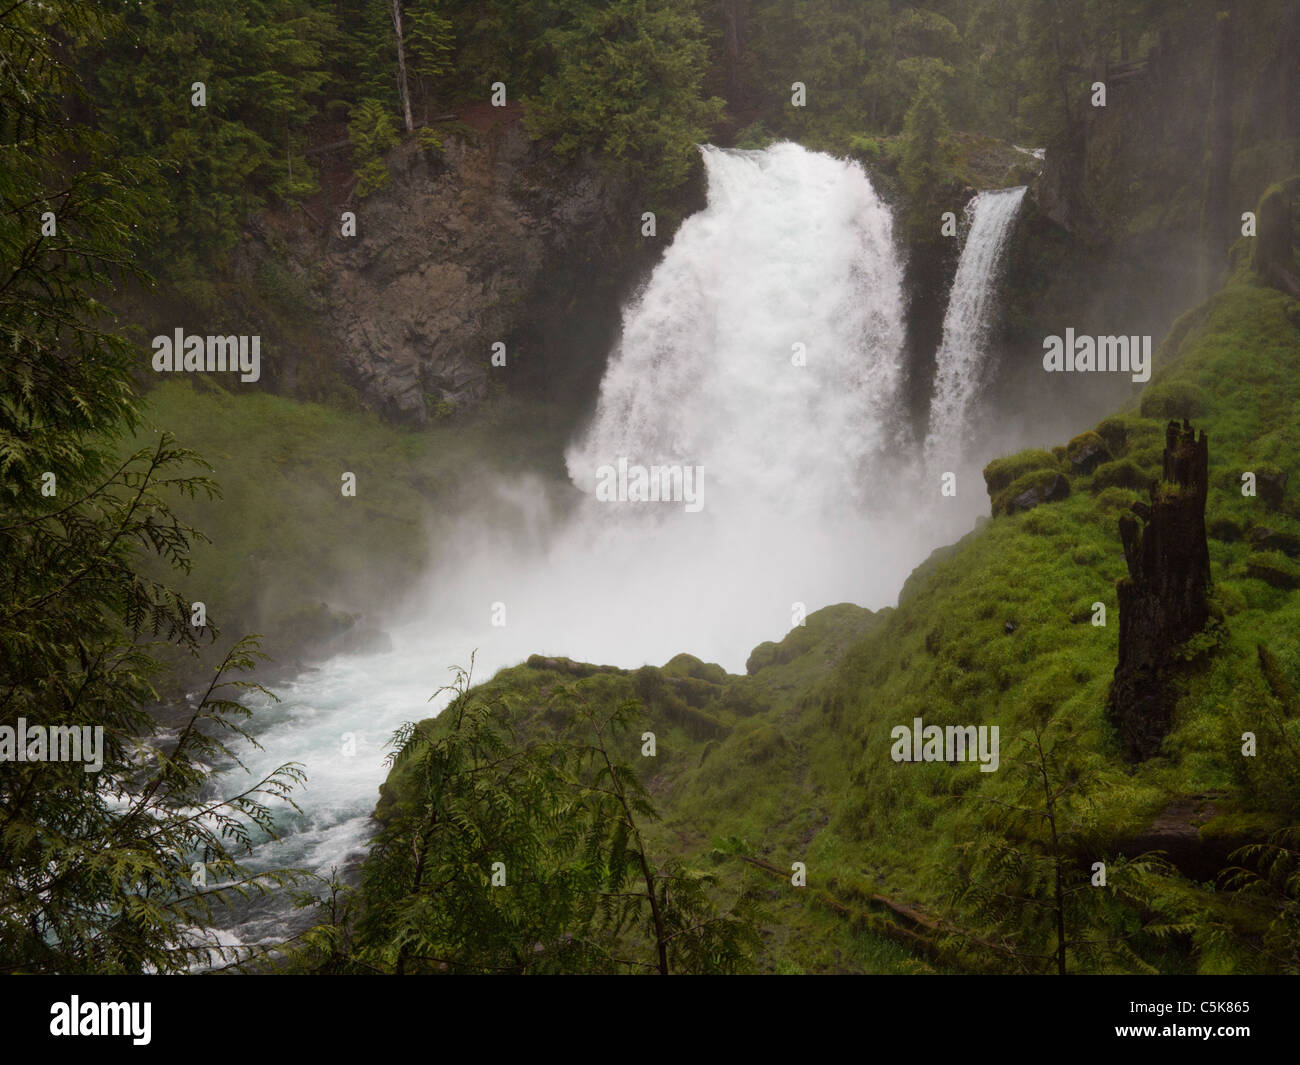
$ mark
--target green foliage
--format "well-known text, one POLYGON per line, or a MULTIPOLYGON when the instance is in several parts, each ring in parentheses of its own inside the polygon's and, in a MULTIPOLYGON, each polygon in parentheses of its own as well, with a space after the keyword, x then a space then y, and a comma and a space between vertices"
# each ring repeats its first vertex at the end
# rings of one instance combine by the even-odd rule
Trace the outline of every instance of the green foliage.
MULTIPOLYGON (((896 608, 871 613, 844 605, 816 612, 783 640, 756 647, 747 676, 721 678, 681 658, 663 670, 625 672, 541 658, 500 674, 485 689, 528 710, 517 722, 520 737, 558 739, 574 718, 572 711, 546 715, 551 693, 583 674, 586 698, 604 712, 637 695, 660 742, 653 795, 664 821, 641 824, 645 840, 698 861, 726 851, 769 876, 772 917, 757 965, 763 971, 837 971, 849 963, 868 971, 1049 971, 1059 966, 1057 912, 1064 912, 1067 972, 1258 972, 1281 968, 1292 926, 1280 918, 1271 934, 1252 901, 1226 882, 1216 892, 1133 846, 1178 798, 1215 793, 1221 839, 1262 843, 1300 807, 1294 748, 1300 744, 1290 693, 1300 688, 1300 598, 1249 574, 1250 541, 1210 542, 1211 562, 1222 618, 1185 651, 1194 657, 1163 757, 1118 773, 1115 738, 1103 711, 1117 656, 1118 618, 1109 590, 1127 572, 1115 522, 1158 470, 1161 423, 1126 413, 1099 424, 1096 434, 1129 466, 1103 465, 1067 499, 1010 520, 987 523, 956 544, 938 551, 909 577, 896 608), (890 728, 919 716, 928 724, 998 724, 1003 738, 1003 768, 988 774, 971 765, 897 764, 890 758, 890 728), (877 895, 910 906, 939 930, 921 935, 878 911, 877 895), (673 718, 672 697, 686 698, 722 730, 694 735, 673 718), (812 891, 786 890, 792 860, 807 861, 812 891), (1106 862, 1108 887, 1091 886, 1094 861, 1106 862), (1259 737, 1256 757, 1240 755, 1245 730, 1259 737), (1110 611, 1106 626, 1090 625, 1098 598, 1110 611), (1055 839, 1044 816, 1049 794, 1058 820, 1055 839), (1120 468, 1137 489, 1105 484, 1120 468)), ((1208 515, 1249 529, 1260 521, 1260 501, 1240 496, 1239 470, 1298 468, 1300 388, 1292 372, 1300 345, 1282 293, 1240 282, 1216 296, 1178 340, 1164 372, 1206 394, 1212 470, 1208 515)), ((992 463, 993 483, 1005 488, 1026 474, 1055 475, 1060 458, 1042 450, 992 463)), ((390 799, 408 790, 396 772, 385 787, 390 799)))
POLYGON ((354 929, 341 930, 336 888, 320 904, 333 918, 306 938, 294 966, 311 971, 452 972, 733 972, 744 968, 758 943, 752 899, 742 891, 725 910, 716 906, 717 879, 672 859, 658 865, 651 857, 641 827, 658 816, 635 771, 613 757, 611 746, 636 722, 639 707, 632 701, 592 704, 577 684, 556 690, 551 699, 574 727, 566 739, 519 738, 519 717, 490 693, 470 692, 468 672, 457 671, 452 701, 437 721, 406 726, 394 736, 393 775, 402 782, 363 870, 362 908, 354 929))
POLYGON ((993 515, 1013 513, 1016 499, 1028 492, 1033 493, 1036 498, 1045 499, 1048 493, 1064 481, 1068 493, 1068 482, 1058 470, 1050 469, 1030 471, 1020 476, 1007 487, 992 497, 991 504, 991 511, 993 515))
POLYGON ((1232 856, 1241 864, 1228 872, 1225 878, 1226 886, 1252 901, 1257 900, 1269 915, 1267 927, 1260 938, 1260 948, 1266 956, 1272 971, 1294 975, 1300 972, 1300 827, 1290 827, 1276 832, 1265 842, 1246 846, 1232 856))
POLYGON ((944 190, 951 179, 956 152, 950 129, 939 94, 937 73, 922 75, 919 88, 904 122, 899 159, 899 175, 911 207, 909 228, 918 233, 933 230, 933 226, 925 224, 935 215, 933 207, 941 199, 944 190))
POLYGON ((332 18, 309 0, 249 0, 235 8, 223 0, 201 0, 185 5, 182 20, 176 5, 160 0, 111 5, 119 12, 104 28, 110 31, 85 41, 77 56, 102 129, 117 139, 128 160, 136 165, 159 161, 159 177, 147 185, 168 265, 180 257, 209 262, 233 248, 245 216, 267 203, 298 198, 316 191, 316 177, 304 154, 309 127, 321 106, 327 57, 336 38, 332 18), (204 82, 207 106, 192 105, 192 84, 204 82))
POLYGON ((408 0, 403 5, 406 54, 408 71, 412 79, 413 105, 428 113, 439 79, 453 70, 452 54, 454 35, 452 22, 443 12, 443 4, 435 0, 408 0))
POLYGON ((0 724, 15 730, 81 729, 81 760, 4 760, 0 774, 0 967, 9 972, 129 973, 182 971, 213 958, 206 933, 213 904, 288 881, 290 873, 248 875, 237 856, 274 827, 268 801, 285 799, 302 774, 289 764, 228 799, 210 794, 211 765, 217 758, 238 760, 229 737, 248 740, 238 689, 261 688, 226 676, 255 666, 256 643, 240 640, 226 655, 203 696, 172 733, 151 712, 159 639, 193 652, 200 643, 187 600, 144 568, 149 556, 171 575, 185 572, 199 532, 171 511, 172 500, 215 493, 197 458, 164 433, 118 462, 114 452, 139 419, 128 371, 136 356, 98 302, 122 283, 147 215, 136 198, 138 173, 113 150, 112 142, 69 120, 62 105, 76 87, 55 46, 59 32, 98 40, 105 28, 94 6, 72 1, 17 7, 0 24, 6 76, 0 84, 0 264, 5 278, 0 301, 0 556, 0 724), (202 861, 219 886, 194 885, 190 863, 202 861), (43 235, 38 206, 55 211, 57 235, 43 235))
POLYGON ((1161 927, 1158 875, 1171 871, 1156 855, 1130 860, 1109 856, 1097 792, 1127 787, 1121 773, 1083 756, 1064 731, 1059 737, 1037 727, 1018 738, 1006 753, 1015 784, 986 808, 985 823, 993 831, 974 834, 971 842, 958 844, 953 911, 959 932, 954 937, 957 948, 975 953, 984 964, 1000 970, 1024 973, 1122 971, 1156 972, 1135 949, 1135 940, 1154 938, 1166 930, 1161 927), (1104 873, 1089 858, 1103 859, 1104 873))
POLYGON ((695 157, 695 144, 707 138, 707 132, 721 112, 722 100, 704 98, 701 91, 707 55, 703 29, 695 12, 669 0, 617 0, 605 4, 581 5, 571 17, 547 28, 540 40, 557 59, 555 68, 542 77, 535 92, 527 97, 526 126, 535 134, 553 138, 553 149, 563 157, 583 151, 599 152, 622 164, 626 173, 641 175, 651 196, 659 196, 683 184, 695 157))
POLYGON ((1182 420, 1198 417, 1205 413, 1208 406, 1207 398, 1203 392, 1189 382, 1174 380, 1160 380, 1152 384, 1142 395, 1140 410, 1143 417, 1160 420, 1173 418, 1182 420))
POLYGON ((987 489, 991 497, 1007 488, 1015 481, 1029 473, 1044 470, 1059 470, 1059 460, 1049 452, 1038 449, 1027 449, 1015 455, 993 460, 984 468, 983 475, 987 489))
POLYGON ((1141 467, 1131 459, 1125 458, 1100 465, 1094 472, 1092 479, 1092 490, 1098 492, 1112 488, 1125 488, 1137 491, 1144 491, 1155 478, 1154 472, 1148 468, 1141 467))
POLYGON ((399 142, 394 122, 386 108, 376 99, 364 99, 353 109, 348 128, 352 149, 353 162, 357 167, 356 194, 360 199, 388 185, 390 174, 382 155, 399 142))

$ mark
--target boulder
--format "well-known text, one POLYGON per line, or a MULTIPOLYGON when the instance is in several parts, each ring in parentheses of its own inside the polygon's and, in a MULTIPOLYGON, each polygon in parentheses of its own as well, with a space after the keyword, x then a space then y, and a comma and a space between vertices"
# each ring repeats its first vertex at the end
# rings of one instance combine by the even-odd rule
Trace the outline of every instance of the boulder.
MULTIPOLYGON (((1062 474, 1048 472, 1048 476, 1035 478, 1033 483, 1013 495, 1005 504, 1005 513, 1012 514, 1029 510, 1041 504, 1063 500, 1069 496, 1070 488, 1068 479, 1062 474)), ((1017 486, 1013 486, 1011 491, 1015 491, 1017 486)))
POLYGON ((1111 460, 1112 456, 1101 436, 1097 433, 1089 431, 1077 436, 1070 441, 1066 449, 1066 456, 1074 473, 1085 476, 1090 474, 1100 465, 1111 460))

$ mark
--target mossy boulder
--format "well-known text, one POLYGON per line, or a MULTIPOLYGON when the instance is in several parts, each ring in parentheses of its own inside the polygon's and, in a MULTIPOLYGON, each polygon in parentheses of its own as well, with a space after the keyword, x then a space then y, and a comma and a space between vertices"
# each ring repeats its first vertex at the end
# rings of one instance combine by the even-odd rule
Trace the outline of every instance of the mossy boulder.
POLYGON ((1062 501, 1070 495, 1069 480, 1057 470, 1039 470, 1022 476, 997 495, 993 502, 994 513, 1007 515, 1030 510, 1044 503, 1062 501))
POLYGON ((1290 558, 1300 557, 1300 537, 1292 533, 1277 530, 1264 526, 1256 526, 1250 530, 1247 539, 1253 548, 1262 552, 1278 551, 1290 558))
POLYGON ((1085 476, 1092 473, 1098 466, 1111 460, 1112 456, 1103 439, 1097 432, 1087 431, 1071 439, 1066 448, 1066 458, 1074 473, 1085 476))
POLYGON ((1131 431, 1130 420, 1122 416, 1112 416, 1105 419, 1096 426, 1095 432, 1100 437, 1112 456, 1121 456, 1126 448, 1131 431))
POLYGON ((1208 411, 1209 404, 1205 393, 1198 387, 1185 380, 1175 379, 1158 383, 1147 388, 1142 395, 1140 411, 1144 417, 1158 419, 1190 419, 1200 417, 1208 411))
POLYGON ((991 499, 1027 474, 1038 471, 1059 471, 1060 462, 1052 453, 1039 449, 1029 449, 1018 453, 992 461, 983 469, 983 476, 991 499))
POLYGON ((662 670, 646 665, 632 673, 634 691, 643 704, 652 723, 663 721, 680 726, 692 739, 705 740, 725 735, 728 728, 712 714, 701 709, 717 691, 717 686, 694 678, 668 677, 662 670))
POLYGON ((774 641, 764 641, 755 647, 751 652, 746 661, 746 673, 751 676, 756 674, 762 670, 789 660, 794 655, 784 656, 780 645, 774 641))
POLYGON ((1092 491, 1097 492, 1113 487, 1124 488, 1136 491, 1140 491, 1148 487, 1153 479, 1151 473, 1130 459, 1126 458, 1103 464, 1095 470, 1092 482, 1092 491))
POLYGON ((1273 587, 1288 590, 1300 588, 1300 568, 1279 551, 1250 553, 1246 559, 1246 571, 1248 576, 1262 580, 1273 587))
POLYGON ((743 764, 760 765, 787 754, 790 746, 785 737, 775 728, 768 724, 760 724, 737 737, 732 756, 743 764))

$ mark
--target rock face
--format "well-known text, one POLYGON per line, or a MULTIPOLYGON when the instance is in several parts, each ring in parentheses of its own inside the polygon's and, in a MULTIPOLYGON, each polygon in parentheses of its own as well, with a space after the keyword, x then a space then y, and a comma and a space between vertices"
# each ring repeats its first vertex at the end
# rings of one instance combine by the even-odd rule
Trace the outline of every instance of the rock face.
POLYGON ((1099 465, 1112 460, 1112 456, 1101 437, 1096 432, 1088 432, 1073 438, 1067 447, 1067 457, 1073 471, 1077 474, 1085 476, 1094 472, 1099 465))
POLYGON ((619 305, 665 246, 668 225, 661 219, 657 239, 640 238, 642 204, 626 180, 621 183, 590 159, 563 161, 526 135, 513 112, 471 136, 449 136, 441 152, 425 151, 414 141, 399 146, 386 159, 392 179, 383 190, 343 206, 356 213, 356 236, 342 237, 338 221, 343 205, 318 206, 310 219, 279 227, 282 245, 249 248, 252 258, 287 257, 290 268, 311 285, 319 313, 328 324, 329 360, 370 406, 391 419, 419 424, 483 399, 491 387, 594 388, 618 328, 619 305), (493 344, 505 344, 506 367, 492 367, 493 344))
POLYGON ((1143 521, 1124 514, 1118 523, 1129 573, 1117 586, 1120 615, 1119 657, 1108 701, 1108 713, 1120 736, 1125 757, 1134 762, 1154 756, 1170 729, 1176 696, 1173 686, 1177 668, 1175 654, 1179 646, 1204 628, 1209 616, 1208 599, 1210 568, 1204 516, 1208 489, 1208 448, 1204 430, 1197 438, 1189 422, 1168 423, 1162 483, 1152 486, 1150 507, 1134 505, 1143 521))
POLYGON ((1258 841, 1260 833, 1241 829, 1226 831, 1201 830, 1220 816, 1223 796, 1215 791, 1197 794, 1177 796, 1140 832, 1116 841, 1114 847, 1118 853, 1137 854, 1149 851, 1160 851, 1185 876, 1195 881, 1210 881, 1231 864, 1230 856, 1241 846, 1258 841))
POLYGON ((1012 514, 1029 510, 1043 503, 1058 502, 1068 498, 1070 489, 1068 479, 1059 473, 1049 475, 1014 495, 1006 504, 1005 513, 1012 514))

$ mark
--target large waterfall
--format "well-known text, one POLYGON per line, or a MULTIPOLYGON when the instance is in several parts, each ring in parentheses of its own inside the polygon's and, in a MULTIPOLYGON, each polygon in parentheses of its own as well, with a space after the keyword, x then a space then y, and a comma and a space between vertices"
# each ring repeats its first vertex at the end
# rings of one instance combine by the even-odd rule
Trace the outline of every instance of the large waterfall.
POLYGON ((985 379, 986 340, 1001 255, 1027 187, 979 192, 966 207, 968 232, 951 289, 936 366, 930 413, 930 425, 925 445, 926 463, 931 469, 953 464, 967 445, 975 403, 985 379))
POLYGON ((686 221, 644 292, 625 315, 622 339, 604 378, 594 422, 583 443, 570 449, 567 460, 573 481, 590 492, 596 467, 625 455, 632 463, 695 462, 705 466, 710 502, 721 518, 739 511, 841 509, 862 488, 897 426, 903 332, 901 274, 893 242, 891 216, 859 166, 786 143, 761 151, 703 150, 708 179, 708 208, 686 221))
MULTIPOLYGON (((787 143, 759 152, 703 149, 708 181, 707 207, 684 222, 645 286, 625 310, 621 340, 610 359, 596 409, 566 453, 572 484, 484 476, 475 498, 457 501, 458 525, 438 541, 434 569, 401 616, 387 619, 395 647, 389 654, 334 659, 278 689, 283 702, 258 711, 260 750, 246 759, 253 774, 290 759, 303 763, 309 782, 298 798, 304 813, 284 818, 285 840, 260 848, 258 863, 305 866, 325 873, 362 851, 384 765, 385 743, 396 726, 437 712, 426 698, 476 651, 476 680, 536 652, 628 667, 662 663, 683 650, 739 673, 756 643, 785 636, 802 612, 845 601, 876 608, 892 604, 905 576, 931 549, 965 531, 985 502, 973 495, 947 501, 921 476, 903 430, 903 294, 890 213, 860 166, 787 143), (694 471, 699 505, 602 498, 602 472, 650 466, 694 471)), ((284 907, 271 903, 246 912, 231 934, 246 942, 276 938, 285 923, 284 907)), ((226 784, 247 782, 232 770, 226 784)))

